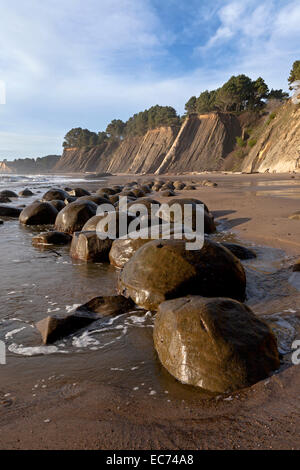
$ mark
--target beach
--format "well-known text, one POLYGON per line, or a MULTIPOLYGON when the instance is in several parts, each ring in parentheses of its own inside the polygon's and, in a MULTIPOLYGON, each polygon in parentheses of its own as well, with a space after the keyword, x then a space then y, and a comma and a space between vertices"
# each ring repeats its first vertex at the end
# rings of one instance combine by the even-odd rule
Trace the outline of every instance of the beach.
MULTIPOLYGON (((34 229, 19 227, 18 221, 5 221, 0 228, 3 266, 1 286, 3 297, 0 313, 3 338, 8 344, 7 365, 1 366, 0 407, 0 449, 194 449, 299 449, 300 409, 298 399, 300 380, 299 367, 291 364, 291 343, 300 337, 300 301, 299 280, 291 268, 300 257, 300 221, 287 218, 300 208, 300 174, 231 174, 213 173, 197 175, 164 175, 158 179, 194 181, 197 190, 175 192, 178 196, 198 198, 205 202, 215 217, 218 231, 212 238, 217 241, 232 241, 251 248, 257 253, 257 259, 243 262, 247 276, 247 303, 256 314, 268 321, 277 336, 282 356, 282 367, 273 376, 248 388, 229 395, 214 394, 178 383, 160 364, 153 346, 153 317, 136 310, 114 322, 99 323, 98 332, 78 335, 55 346, 57 350, 38 350, 40 338, 31 324, 52 312, 65 313, 97 295, 112 295, 116 290, 117 271, 109 265, 75 262, 70 259, 67 248, 39 250, 30 244, 34 229), (201 186, 202 181, 211 179, 218 187, 201 186)), ((156 179, 153 175, 119 175, 96 181, 85 176, 67 175, 51 184, 51 176, 42 184, 30 181, 20 183, 20 189, 28 187, 39 196, 52 185, 79 186, 92 192, 101 187, 133 181, 144 181, 156 179)), ((150 197, 163 201, 157 192, 150 197)), ((7 181, 4 189, 12 189, 7 181)), ((14 205, 28 202, 19 200, 14 205)))

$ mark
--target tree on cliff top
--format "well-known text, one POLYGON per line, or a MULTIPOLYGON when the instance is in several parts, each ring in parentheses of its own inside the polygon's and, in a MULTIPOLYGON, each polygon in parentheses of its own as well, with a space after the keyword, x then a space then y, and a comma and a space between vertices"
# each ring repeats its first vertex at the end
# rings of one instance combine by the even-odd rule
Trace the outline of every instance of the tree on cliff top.
POLYGON ((110 124, 109 123, 106 129, 106 132, 110 137, 117 138, 119 139, 123 137, 126 124, 121 120, 119 119, 113 119, 110 124))
POLYGON ((65 148, 78 148, 90 146, 94 146, 102 144, 107 138, 106 133, 100 132, 99 134, 92 132, 87 129, 83 129, 79 127, 78 128, 74 128, 69 131, 66 135, 64 139, 63 146, 65 148))
POLYGON ((293 63, 293 66, 290 72, 290 75, 288 79, 288 82, 290 86, 291 91, 292 89, 291 85, 296 81, 300 80, 300 60, 298 60, 293 63))
POLYGON ((194 112, 201 113, 206 113, 214 111, 242 111, 248 109, 256 109, 264 105, 264 101, 268 96, 269 90, 264 80, 260 76, 257 80, 253 81, 245 75, 242 74, 237 76, 233 76, 220 88, 216 90, 202 92, 198 98, 192 96, 185 106, 187 114, 190 114, 194 112))

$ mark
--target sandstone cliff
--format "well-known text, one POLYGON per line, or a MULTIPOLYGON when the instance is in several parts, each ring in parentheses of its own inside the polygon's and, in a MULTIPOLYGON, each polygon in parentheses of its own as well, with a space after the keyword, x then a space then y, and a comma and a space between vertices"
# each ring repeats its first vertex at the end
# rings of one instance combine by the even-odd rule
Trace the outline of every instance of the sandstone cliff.
POLYGON ((106 144, 89 149, 84 148, 80 149, 66 149, 61 159, 55 167, 54 171, 75 172, 98 172, 123 173, 130 172, 134 173, 151 172, 155 171, 166 155, 173 143, 179 129, 168 127, 161 127, 157 129, 150 130, 143 136, 138 136, 126 138, 121 141, 110 141, 106 144))
POLYGON ((60 161, 55 167, 55 171, 83 172, 136 173, 159 173, 216 170, 221 168, 223 160, 233 149, 236 142, 235 137, 241 135, 242 130, 238 119, 233 115, 226 113, 213 113, 205 115, 193 115, 187 118, 180 129, 171 127, 162 127, 148 131, 144 136, 129 137, 119 142, 114 141, 91 149, 66 149, 60 161))
POLYGON ((241 127, 237 118, 231 114, 219 113, 212 113, 203 115, 194 115, 185 120, 176 139, 162 163, 157 168, 156 173, 196 171, 213 170, 217 170, 221 168, 224 158, 232 151, 236 143, 236 137, 241 135, 241 127))
POLYGON ((0 173, 13 173, 30 174, 47 173, 53 170, 54 166, 58 163, 61 157, 60 155, 48 155, 44 157, 32 158, 22 158, 16 159, 12 161, 8 161, 0 162, 0 173))
POLYGON ((6 162, 0 162, 0 173, 11 173, 13 170, 8 166, 6 162))
POLYGON ((267 117, 264 123, 256 130, 257 142, 244 160, 241 169, 247 172, 265 172, 267 171, 281 173, 293 171, 300 171, 300 107, 293 105, 290 101, 275 110, 271 117, 267 117))

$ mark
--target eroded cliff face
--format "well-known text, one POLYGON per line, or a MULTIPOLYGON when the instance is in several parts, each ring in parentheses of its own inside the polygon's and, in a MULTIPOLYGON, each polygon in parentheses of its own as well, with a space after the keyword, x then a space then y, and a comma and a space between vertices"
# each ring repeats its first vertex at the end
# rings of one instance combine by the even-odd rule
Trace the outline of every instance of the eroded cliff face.
POLYGON ((66 149, 55 171, 81 172, 88 171, 114 173, 158 173, 200 171, 207 170, 216 170, 221 168, 223 160, 234 149, 236 136, 241 135, 241 125, 235 116, 225 113, 212 113, 205 115, 194 115, 187 118, 181 128, 163 127, 150 130, 143 136, 127 138, 119 142, 112 142, 89 150, 85 149, 66 149))
POLYGON ((0 173, 11 173, 12 171, 12 169, 4 162, 0 162, 0 173))
POLYGON ((154 172, 158 167, 166 155, 173 143, 177 134, 178 130, 170 127, 161 127, 148 131, 144 136, 140 136, 127 138, 119 142, 113 141, 103 145, 88 150, 84 148, 80 149, 66 149, 59 163, 55 166, 55 171, 74 172, 95 172, 99 173, 103 172, 112 173, 133 173, 154 172))
POLYGON ((202 115, 194 115, 188 118, 183 124, 177 137, 165 158, 156 170, 156 173, 196 171, 213 170, 217 170, 221 168, 224 158, 232 151, 236 143, 236 137, 241 135, 241 127, 237 118, 231 114, 221 113, 211 113, 202 115))
POLYGON ((245 159, 242 165, 242 171, 251 172, 272 172, 283 173, 293 171, 300 172, 300 108, 289 102, 277 109, 275 118, 271 122, 267 120, 264 124, 261 130, 256 144, 251 150, 245 159))

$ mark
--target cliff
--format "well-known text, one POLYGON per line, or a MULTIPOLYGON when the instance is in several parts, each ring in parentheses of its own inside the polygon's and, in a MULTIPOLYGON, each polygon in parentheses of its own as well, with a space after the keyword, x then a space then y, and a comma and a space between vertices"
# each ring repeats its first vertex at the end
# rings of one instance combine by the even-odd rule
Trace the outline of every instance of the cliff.
POLYGON ((300 107, 293 104, 290 101, 276 109, 273 114, 265 119, 264 123, 256 130, 257 142, 245 158, 241 167, 242 171, 249 172, 264 172, 268 171, 272 172, 283 173, 293 171, 300 171, 300 107))
POLYGON ((124 173, 129 172, 136 173, 149 172, 154 172, 165 157, 173 143, 179 129, 168 127, 161 127, 157 129, 150 130, 143 136, 128 137, 123 140, 119 141, 114 140, 93 148, 70 149, 66 149, 63 154, 61 159, 55 167, 54 171, 75 172, 95 172, 124 173))
POLYGON ((128 137, 120 141, 113 141, 94 148, 70 149, 65 150, 61 159, 54 169, 56 171, 82 172, 86 171, 93 172, 126 173, 157 173, 214 170, 220 169, 225 158, 233 149, 236 142, 235 137, 241 135, 241 126, 238 119, 233 115, 225 113, 212 113, 205 115, 193 115, 187 118, 180 129, 172 127, 160 127, 149 131, 143 136, 128 137))
POLYGON ((13 161, 8 161, 0 162, 0 173, 16 173, 31 174, 46 173, 52 171, 54 167, 59 161, 61 155, 49 155, 44 157, 40 157, 36 159, 31 158, 17 159, 13 161))
POLYGON ((0 162, 0 173, 11 173, 13 170, 8 166, 6 162, 0 162))
POLYGON ((193 115, 184 122, 176 139, 163 161, 157 168, 156 173, 177 172, 215 170, 220 169, 223 163, 224 158, 234 149, 236 142, 236 137, 241 135, 241 127, 237 118, 231 114, 219 113, 212 113, 201 115, 193 115))

